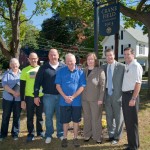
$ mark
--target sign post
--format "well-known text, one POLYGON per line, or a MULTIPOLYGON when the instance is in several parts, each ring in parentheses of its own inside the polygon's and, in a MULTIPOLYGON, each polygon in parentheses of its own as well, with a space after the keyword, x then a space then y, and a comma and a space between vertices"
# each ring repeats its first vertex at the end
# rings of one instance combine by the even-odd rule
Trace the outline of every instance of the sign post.
POLYGON ((96 54, 96 55, 98 59, 98 34, 99 36, 98 28, 99 30, 98 23, 98 11, 97 0, 94 0, 94 50, 96 54))
MULTIPOLYGON (((100 33, 100 35, 105 36, 113 35, 114 34, 118 36, 115 37, 118 37, 119 27, 120 29, 120 4, 115 2, 117 0, 110 0, 104 3, 100 3, 98 4, 97 0, 94 0, 94 50, 98 58, 98 33, 100 33), (113 4, 105 6, 106 7, 101 7, 99 10, 99 17, 98 16, 98 7, 101 5, 108 4, 108 2, 113 2, 113 4), (99 29, 98 27, 98 23, 99 23, 99 29), (100 22, 98 22, 98 17, 99 19, 99 21, 100 22)), ((118 50, 118 47, 119 46, 115 45, 115 50, 116 57, 117 59, 118 57, 118 51, 117 52, 116 50, 118 50)), ((115 43, 118 43, 118 41, 115 41, 115 43)))

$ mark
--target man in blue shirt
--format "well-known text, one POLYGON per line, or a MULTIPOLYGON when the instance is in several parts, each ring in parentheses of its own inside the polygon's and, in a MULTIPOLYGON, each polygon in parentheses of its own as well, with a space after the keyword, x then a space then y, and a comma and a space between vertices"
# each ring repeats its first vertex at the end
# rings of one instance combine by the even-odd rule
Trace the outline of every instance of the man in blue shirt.
POLYGON ((77 68, 75 64, 76 62, 75 56, 73 54, 69 53, 70 54, 67 54, 65 58, 66 64, 67 66, 61 69, 57 72, 55 81, 56 85, 56 87, 61 96, 60 97, 60 120, 63 125, 64 134, 64 138, 62 141, 62 147, 66 147, 68 146, 67 139, 67 135, 69 124, 69 122, 73 121, 74 134, 74 138, 73 142, 75 147, 79 147, 80 146, 77 139, 79 123, 81 120, 81 94, 84 89, 84 88, 86 85, 86 81, 85 76, 82 70, 77 68))

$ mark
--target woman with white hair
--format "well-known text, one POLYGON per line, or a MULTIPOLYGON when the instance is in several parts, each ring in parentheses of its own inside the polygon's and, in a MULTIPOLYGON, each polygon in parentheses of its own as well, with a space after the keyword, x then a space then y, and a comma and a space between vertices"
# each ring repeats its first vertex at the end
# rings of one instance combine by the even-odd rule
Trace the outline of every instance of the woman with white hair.
POLYGON ((19 69, 20 64, 19 63, 18 59, 14 58, 13 57, 10 61, 10 68, 4 75, 2 79, 2 85, 4 89, 3 94, 2 106, 3 112, 2 117, 1 130, 0 141, 7 137, 8 133, 9 119, 10 121, 11 112, 13 112, 13 120, 11 134, 15 141, 16 140, 18 139, 18 135, 20 126, 20 117, 21 109, 20 92, 20 76, 21 72, 19 69))

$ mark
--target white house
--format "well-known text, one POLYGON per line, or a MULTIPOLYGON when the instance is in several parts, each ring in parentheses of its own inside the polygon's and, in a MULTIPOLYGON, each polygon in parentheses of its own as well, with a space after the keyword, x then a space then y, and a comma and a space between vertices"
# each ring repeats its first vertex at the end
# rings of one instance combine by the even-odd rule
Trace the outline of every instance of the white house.
MULTIPOLYGON (((124 62, 123 53, 124 48, 127 47, 132 47, 135 51, 135 56, 137 60, 143 67, 144 71, 147 71, 148 69, 148 38, 147 34, 144 35, 142 31, 143 30, 140 30, 132 28, 125 29, 121 26, 120 25, 119 38, 118 56, 118 61, 120 62, 124 62)), ((102 60, 104 60, 105 56, 105 52, 104 54, 105 49, 109 48, 114 49, 115 45, 115 40, 114 35, 110 35, 112 36, 106 36, 102 42, 103 49, 103 53, 102 60)))

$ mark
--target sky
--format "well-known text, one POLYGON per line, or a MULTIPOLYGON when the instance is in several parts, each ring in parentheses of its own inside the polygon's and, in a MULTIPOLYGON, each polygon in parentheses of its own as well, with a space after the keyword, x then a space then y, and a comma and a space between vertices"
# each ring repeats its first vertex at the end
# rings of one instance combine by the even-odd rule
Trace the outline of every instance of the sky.
MULTIPOLYGON (((50 9, 46 11, 47 15, 42 15, 44 16, 41 15, 37 16, 33 16, 31 20, 32 23, 35 27, 36 25, 36 28, 41 29, 41 25, 45 19, 53 17, 52 16, 52 14, 50 9)), ((35 8, 35 4, 33 3, 37 0, 24 0, 24 2, 26 5, 27 10, 26 11, 25 13, 27 17, 30 17, 32 13, 32 12, 35 8)))
MULTIPOLYGON (((37 27, 35 28, 41 29, 41 25, 45 19, 50 18, 52 17, 52 13, 50 9, 46 11, 47 15, 43 15, 42 17, 42 15, 36 16, 34 15, 31 20, 32 24, 35 26, 37 27)), ((26 5, 27 10, 26 11, 25 13, 27 17, 30 17, 32 13, 32 12, 35 8, 35 4, 33 3, 37 0, 24 0, 24 2, 26 5)), ((122 26, 123 22, 122 19, 120 17, 120 23, 122 26)), ((138 26, 137 28, 139 28, 138 26)))

